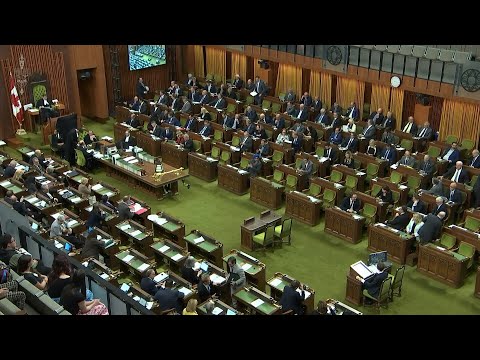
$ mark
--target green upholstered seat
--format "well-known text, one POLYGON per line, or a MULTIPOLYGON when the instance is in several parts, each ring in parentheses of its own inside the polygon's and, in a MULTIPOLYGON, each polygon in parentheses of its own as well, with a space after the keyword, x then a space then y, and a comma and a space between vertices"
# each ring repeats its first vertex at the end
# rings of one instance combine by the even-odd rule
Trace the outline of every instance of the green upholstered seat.
POLYGON ((364 300, 363 305, 365 306, 366 305, 365 301, 367 298, 373 301, 376 308, 379 310, 381 306, 385 305, 386 308, 388 308, 388 304, 390 297, 390 291, 392 282, 392 278, 387 276, 387 278, 382 282, 378 296, 376 298, 370 295, 367 290, 363 290, 364 300))
POLYGON ((274 242, 285 243, 291 244, 291 237, 292 219, 290 218, 284 218, 281 225, 275 226, 274 231, 274 242), (288 238, 287 242, 284 240, 288 238))
POLYGON ((274 225, 268 225, 264 232, 257 234, 253 236, 253 242, 255 245, 259 245, 264 251, 268 245, 273 245, 274 241, 274 225))

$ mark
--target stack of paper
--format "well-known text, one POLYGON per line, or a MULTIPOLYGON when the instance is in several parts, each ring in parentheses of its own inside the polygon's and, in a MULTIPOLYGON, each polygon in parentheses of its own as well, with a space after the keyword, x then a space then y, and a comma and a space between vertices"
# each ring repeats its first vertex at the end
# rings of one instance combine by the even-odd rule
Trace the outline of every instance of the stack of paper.
POLYGON ((103 189, 103 185, 99 183, 100 184, 97 184, 93 186, 92 185, 92 190, 97 191, 101 189, 102 187, 103 189))
POLYGON ((282 282, 282 280, 278 278, 276 278, 269 282, 269 283, 271 286, 276 287, 282 282))
POLYGON ((67 225, 69 227, 71 227, 79 223, 78 222, 77 220, 72 220, 68 222, 67 225))
POLYGON ((168 278, 168 274, 167 274, 163 272, 155 276, 153 280, 157 283, 161 282, 168 278))
POLYGON ((201 236, 198 238, 194 239, 194 243, 197 244, 201 243, 202 242, 206 240, 201 236))
POLYGON ((251 305, 256 308, 257 308, 263 304, 265 302, 261 299, 256 299, 256 300, 251 303, 251 305))
POLYGON ((212 310, 212 314, 215 315, 217 315, 223 312, 223 310, 221 308, 217 307, 216 307, 212 310))
POLYGON ((128 263, 130 261, 135 257, 132 255, 128 255, 124 257, 123 260, 123 261, 128 263))
POLYGON ((241 266, 244 271, 246 271, 252 267, 252 265, 248 263, 245 263, 245 264, 241 266))
POLYGON ((174 261, 177 261, 183 257, 183 255, 179 253, 170 258, 174 261))
POLYGON ((217 285, 223 283, 226 279, 223 277, 216 274, 211 274, 210 277, 211 280, 214 285, 217 285))
POLYGON ((138 267, 137 270, 139 270, 141 272, 145 270, 149 267, 149 264, 144 263, 138 267))
POLYGON ((162 225, 168 222, 168 220, 164 218, 158 218, 156 222, 158 225, 162 225))
POLYGON ((163 253, 170 249, 171 248, 167 245, 162 246, 159 250, 159 251, 163 253))
POLYGON ((127 224, 122 226, 119 228, 123 231, 125 231, 131 228, 131 225, 129 224, 127 224))
POLYGON ((129 234, 134 237, 142 233, 140 230, 136 230, 131 233, 129 234))
POLYGON ((182 292, 185 296, 187 296, 192 292, 191 290, 186 288, 187 287, 183 287, 178 290, 178 291, 182 292))

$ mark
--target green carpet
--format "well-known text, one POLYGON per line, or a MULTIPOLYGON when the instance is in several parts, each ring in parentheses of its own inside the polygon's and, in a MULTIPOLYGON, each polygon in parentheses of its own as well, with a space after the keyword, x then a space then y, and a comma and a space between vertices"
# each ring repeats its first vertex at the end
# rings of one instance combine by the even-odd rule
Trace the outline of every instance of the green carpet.
MULTIPOLYGON (((324 222, 314 227, 307 226, 294 220, 292 230, 292 245, 285 245, 281 248, 277 247, 274 252, 270 248, 266 252, 260 251, 249 253, 267 265, 267 281, 276 272, 285 273, 308 285, 316 291, 315 300, 330 298, 345 301, 346 276, 352 263, 368 259, 367 241, 366 237, 359 243, 354 245, 323 232, 324 222)), ((106 181, 120 190, 122 194, 131 194, 147 202, 152 208, 152 212, 164 211, 173 216, 182 220, 185 224, 187 233, 194 229, 198 229, 224 243, 224 255, 232 249, 240 249, 240 226, 245 218, 257 215, 265 208, 249 200, 249 194, 239 196, 219 188, 216 181, 209 183, 194 177, 187 178, 191 185, 190 190, 180 184, 178 196, 158 201, 142 191, 132 193, 128 185, 114 178, 107 177, 103 171, 98 170, 93 174, 94 179, 106 181)), ((473 297, 476 273, 471 270, 462 288, 455 289, 422 275, 414 268, 407 266, 403 282, 402 297, 395 297, 387 309, 381 308, 380 314, 480 314, 480 299, 473 297)), ((103 125, 84 118, 85 127, 93 130, 99 136, 113 136, 113 118, 103 125)), ((366 314, 378 314, 374 309, 357 306, 358 309, 366 314)), ((40 144, 40 137, 32 135, 30 145, 40 144)), ((276 211, 283 215, 285 211, 284 207, 276 211)), ((398 266, 394 264, 393 273, 398 266)), ((16 153, 11 148, 9 152, 16 153)))

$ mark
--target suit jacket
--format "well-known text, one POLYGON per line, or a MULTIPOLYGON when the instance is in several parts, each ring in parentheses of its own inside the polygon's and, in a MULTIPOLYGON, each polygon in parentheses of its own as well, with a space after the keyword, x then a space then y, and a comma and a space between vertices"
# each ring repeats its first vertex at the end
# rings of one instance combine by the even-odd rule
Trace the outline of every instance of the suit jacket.
POLYGON ((328 150, 326 149, 324 149, 324 157, 329 157, 331 159, 332 163, 336 163, 337 159, 337 152, 332 146, 330 149, 330 156, 328 156, 328 150))
POLYGON ((438 239, 443 225, 442 221, 434 214, 428 214, 424 220, 424 225, 418 230, 418 234, 420 238, 420 242, 423 244, 430 242, 435 239, 438 239))
POLYGON ((255 89, 255 85, 252 81, 249 85, 248 82, 245 86, 247 90, 251 91, 250 92, 254 90, 255 89))
MULTIPOLYGON (((353 112, 350 117, 355 120, 358 120, 359 118, 359 110, 356 106, 354 107, 353 108, 353 112)), ((352 107, 349 107, 346 112, 346 116, 349 116, 352 111, 352 107)))
POLYGON ((227 270, 229 274, 227 281, 227 282, 232 284, 231 285, 232 291, 236 291, 241 288, 243 288, 246 284, 246 279, 244 270, 237 264, 236 264, 231 268, 227 264, 227 270), (239 279, 233 280, 234 277, 239 279))
POLYGON ((322 101, 320 100, 316 101, 314 101, 311 106, 314 108, 314 111, 320 111, 320 110, 323 106, 322 101))
MULTIPOLYGON (((411 136, 416 136, 416 135, 418 132, 418 128, 416 124, 414 123, 412 123, 412 125, 410 129, 409 133, 413 135, 411 136)), ((407 121, 407 124, 405 124, 402 128, 402 132, 406 127, 408 123, 407 121)))
POLYGON ((197 271, 196 271, 192 268, 188 268, 184 266, 182 266, 181 271, 182 278, 189 281, 192 285, 194 285, 198 283, 199 279, 197 275, 197 271))
POLYGON ((173 125, 177 127, 179 127, 181 125, 179 120, 174 116, 173 116, 167 120, 167 123, 171 125, 173 125))
POLYGON ((171 108, 175 111, 179 111, 182 107, 183 104, 182 103, 180 99, 179 98, 175 98, 177 99, 174 99, 171 105, 171 108))
POLYGON ((140 126, 139 120, 136 118, 135 117, 132 121, 131 117, 130 119, 126 120, 125 123, 130 126, 134 128, 136 128, 140 126))
POLYGON ((292 286, 285 286, 280 301, 279 301, 282 306, 282 311, 285 312, 293 309, 293 313, 297 315, 303 315, 302 305, 305 298, 305 291, 301 288, 301 293, 297 292, 292 286))
POLYGON ((315 122, 323 124, 326 126, 329 126, 331 124, 331 120, 330 119, 327 115, 328 114, 319 114, 315 120, 315 122))
POLYGON ((164 311, 172 308, 176 309, 178 313, 182 313, 183 304, 181 300, 184 298, 184 294, 180 291, 167 288, 164 289, 160 287, 156 293, 154 297, 157 300, 159 304, 160 311, 164 311))
POLYGON ((252 152, 253 146, 253 141, 251 137, 249 136, 246 138, 242 139, 242 140, 240 143, 240 148, 241 152, 252 152))
POLYGON ((296 98, 296 94, 294 93, 287 93, 285 97, 284 101, 289 102, 287 101, 294 102, 296 98))
MULTIPOLYGON (((428 127, 425 131, 424 134, 422 134, 421 138, 424 139, 430 140, 432 138, 433 132, 432 128, 428 127)), ((420 135, 423 131, 423 127, 418 129, 418 135, 420 138, 420 135)))
POLYGON ((146 90, 145 85, 139 82, 137 82, 136 89, 136 95, 140 98, 144 98, 146 91, 147 93, 147 88, 146 90))
POLYGON ((254 161, 254 159, 251 159, 249 162, 248 171, 250 175, 250 176, 254 177, 258 176, 261 172, 262 168, 262 164, 261 161, 254 161))
MULTIPOLYGON (((460 153, 458 149, 454 149, 453 151, 448 158, 448 161, 452 163, 453 164, 460 159, 460 153)), ((449 152, 451 148, 447 148, 449 149, 445 149, 443 153, 441 154, 441 158, 442 158, 449 152)))
POLYGON ((427 193, 438 196, 444 196, 443 186, 442 182, 440 182, 436 185, 432 186, 432 188, 425 192, 427 193))
POLYGON ((265 157, 269 155, 270 151, 269 145, 267 142, 264 146, 260 146, 258 150, 259 154, 263 157, 265 157))
POLYGON ((237 89, 241 89, 244 85, 244 81, 241 79, 235 79, 233 83, 233 86, 237 88, 237 89))
POLYGON ((92 143, 93 142, 99 141, 98 140, 95 135, 93 141, 91 139, 89 135, 87 135, 89 134, 85 135, 83 141, 84 139, 85 144, 88 145, 92 143))
POLYGON ((199 102, 202 104, 208 104, 210 100, 210 97, 208 93, 205 95, 201 95, 200 98, 199 102))
POLYGON ((408 224, 410 220, 409 215, 406 213, 405 213, 395 217, 394 219, 387 221, 387 224, 393 228, 397 229, 398 230, 404 230, 408 224))
POLYGON ((394 204, 394 201, 392 191, 387 191, 385 196, 384 196, 382 191, 380 191, 379 196, 383 202, 385 202, 392 205, 394 204))
POLYGON ((381 141, 385 143, 392 144, 394 143, 395 139, 393 134, 391 133, 383 133, 382 136, 381 141))
MULTIPOLYGON (((463 168, 462 168, 458 177, 458 182, 463 184, 469 181, 469 176, 467 171, 463 168)), ((456 170, 455 166, 452 166, 443 176, 443 178, 452 179, 452 178, 454 175, 456 170)))
POLYGON ((448 214, 447 207, 443 202, 439 207, 435 204, 435 208, 431 211, 431 214, 435 215, 439 215, 437 214, 443 211, 447 214, 448 214))
POLYGON ((256 96, 262 96, 266 94, 267 88, 264 81, 263 80, 259 80, 259 82, 255 84, 255 88, 254 89, 259 95, 256 96))
POLYGON ((332 132, 332 133, 329 140, 330 142, 335 144, 336 145, 340 145, 343 139, 342 137, 342 133, 341 132, 337 133, 336 132, 332 132))
POLYGON ((206 137, 210 136, 211 132, 211 128, 212 127, 203 125, 199 130, 199 134, 204 136, 206 137))
POLYGON ((160 125, 156 125, 154 129, 152 129, 152 134, 157 137, 162 138, 163 136, 163 129, 160 125))
POLYGON ((138 111, 139 111, 140 107, 140 101, 136 101, 138 102, 132 102, 130 108, 131 106, 131 110, 138 111))
MULTIPOLYGON (((382 114, 380 114, 374 123, 374 125, 381 125, 383 123, 384 119, 384 115, 382 114)), ((370 113, 369 119, 373 120, 374 118, 377 114, 376 110, 375 112, 370 113)))
POLYGON ((218 109, 222 109, 226 108, 226 101, 223 97, 219 100, 218 98, 210 102, 210 105, 218 109))
POLYGON ((192 119, 187 119, 187 121, 185 125, 185 129, 191 131, 196 132, 198 127, 198 121, 194 118, 190 118, 192 119))
POLYGON ((61 133, 58 133, 55 135, 52 134, 52 145, 55 146, 59 146, 59 142, 61 144, 65 142, 60 134, 61 133))
POLYGON ((414 167, 415 163, 415 158, 412 156, 409 157, 408 161, 407 161, 405 156, 403 156, 400 160, 399 162, 400 164, 412 167, 414 167))
POLYGON ((184 142, 184 148, 190 152, 194 151, 194 144, 192 139, 188 139, 188 140, 184 142))
POLYGON ((232 128, 234 123, 234 118, 230 116, 226 115, 223 120, 222 123, 223 126, 228 128, 232 128))
MULTIPOLYGON (((349 197, 345 197, 342 201, 340 208, 345 211, 346 211, 351 208, 351 198, 349 197)), ((353 209, 356 213, 357 212, 360 210, 361 206, 360 200, 358 198, 354 201, 353 205, 353 209)))
POLYGON ((141 289, 153 296, 155 296, 156 292, 158 291, 158 289, 154 280, 148 277, 142 277, 140 285, 141 285, 141 289))
POLYGON ((257 113, 253 110, 249 111, 246 111, 245 113, 245 117, 246 115, 248 119, 249 118, 252 122, 255 122, 257 119, 257 113))
POLYGON ((393 130, 395 129, 395 120, 392 116, 392 118, 389 118, 385 117, 382 124, 383 127, 387 128, 387 127, 393 130))
POLYGON ((419 162, 417 166, 417 170, 421 170, 425 172, 427 175, 431 175, 434 173, 435 167, 434 163, 431 161, 426 162, 422 160, 422 161, 419 162))
POLYGON ((162 136, 165 139, 172 140, 173 138, 173 132, 170 128, 166 127, 167 128, 164 128, 162 136))
POLYGON ((13 203, 13 209, 15 210, 22 215, 26 216, 28 212, 27 209, 26 204, 23 202, 17 201, 13 203))
POLYGON ((340 105, 333 106, 333 104, 330 110, 332 113, 337 112, 339 114, 341 114, 342 109, 340 105))
POLYGON ((311 161, 307 161, 304 159, 301 164, 300 166, 300 170, 304 171, 309 177, 311 176, 313 169, 313 164, 311 161))
POLYGON ((367 140, 373 139, 375 136, 376 130, 375 126, 371 125, 373 126, 367 127, 369 126, 365 127, 365 128, 362 133, 367 140))
POLYGON ((311 106, 313 101, 311 96, 302 96, 302 99, 301 97, 300 103, 305 105, 305 107, 309 107, 311 106))
POLYGON ((381 158, 386 158, 388 161, 390 165, 394 163, 396 159, 396 151, 395 149, 391 147, 387 156, 387 152, 385 147, 381 152, 379 156, 381 158))
POLYGON ((140 102, 139 109, 138 111, 142 114, 147 114, 147 104, 144 100, 143 102, 140 102))
POLYGON ((451 194, 451 190, 449 188, 445 194, 445 197, 447 197, 448 201, 451 201, 458 204, 461 204, 462 200, 462 196, 460 191, 456 189, 454 190, 453 194, 451 194))
POLYGON ((201 114, 200 119, 203 120, 209 120, 209 121, 211 120, 211 116, 209 112, 205 112, 207 113, 201 114))
POLYGON ((199 102, 201 97, 201 95, 196 92, 193 93, 189 92, 188 95, 188 99, 192 101, 193 102, 199 102))
POLYGON ((305 108, 301 111, 301 115, 299 109, 296 115, 296 118, 298 118, 303 121, 306 121, 308 119, 308 115, 309 113, 308 109, 305 108))
POLYGON ((303 139, 301 137, 297 137, 297 139, 295 140, 292 139, 292 148, 294 149, 294 153, 296 153, 302 150, 303 143, 303 139))
POLYGON ((124 221, 123 220, 131 219, 134 215, 134 213, 130 211, 130 209, 127 204, 126 204, 123 202, 119 202, 118 205, 118 215, 120 219, 120 220, 124 221))
POLYGON ((200 297, 200 302, 203 302, 210 298, 215 292, 214 293, 213 287, 211 282, 208 290, 206 286, 205 285, 201 280, 198 284, 197 288, 199 299, 200 297))
POLYGON ((226 97, 236 100, 237 100, 237 94, 233 91, 232 90, 229 94, 227 91, 226 97))
POLYGON ((216 93, 217 91, 216 86, 213 84, 206 84, 208 85, 204 88, 210 93, 216 93))
POLYGON ((427 212, 427 208, 425 204, 421 201, 419 200, 415 206, 413 204, 413 200, 411 200, 407 203, 407 207, 412 209, 412 211, 421 213, 425 214, 427 212))
POLYGON ((190 113, 192 109, 192 105, 190 101, 186 101, 183 105, 181 109, 179 110, 183 113, 190 113))
POLYGON ((130 134, 130 136, 127 142, 126 139, 126 137, 123 138, 121 142, 119 147, 121 147, 123 149, 128 149, 128 147, 132 146, 136 146, 136 142, 135 138, 133 138, 130 134))
POLYGON ((251 135, 253 135, 255 131, 256 126, 254 124, 250 124, 249 126, 244 128, 243 130, 248 132, 251 135))
POLYGON ((475 168, 480 168, 480 156, 479 157, 478 155, 476 159, 472 159, 470 166, 471 166, 475 168))
POLYGON ((282 129, 285 127, 285 121, 282 117, 277 121, 275 118, 274 123, 275 124, 273 124, 276 128, 281 130, 282 129))
POLYGON ((373 275, 364 282, 363 287, 371 296, 377 298, 379 294, 381 285, 386 278, 388 277, 388 273, 385 271, 380 272, 382 273, 378 273, 373 275))
POLYGON ((47 98, 47 101, 49 105, 44 105, 44 100, 43 98, 39 98, 41 99, 37 100, 36 104, 36 108, 39 109, 41 107, 47 107, 51 108, 52 104, 52 101, 47 98))
POLYGON ((338 128, 342 129, 342 121, 340 117, 336 118, 337 119, 333 118, 332 120, 331 127, 334 129, 338 128))
POLYGON ((167 105, 168 103, 168 97, 165 93, 164 95, 160 96, 158 100, 157 101, 158 104, 162 104, 167 105))

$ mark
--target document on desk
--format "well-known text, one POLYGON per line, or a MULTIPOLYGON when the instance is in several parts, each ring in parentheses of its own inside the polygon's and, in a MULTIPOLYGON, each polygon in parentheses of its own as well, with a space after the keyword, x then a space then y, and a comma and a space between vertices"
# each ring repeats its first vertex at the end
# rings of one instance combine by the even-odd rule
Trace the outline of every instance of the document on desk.
POLYGON ((11 185, 11 182, 9 181, 5 181, 1 183, 0 184, 2 187, 7 187, 11 185))
POLYGON ((133 236, 134 237, 142 233, 140 230, 137 230, 133 231, 131 234, 130 232, 130 236, 133 236))
POLYGON ((151 310, 152 306, 153 306, 154 302, 147 302, 146 308, 149 310, 151 310))
POLYGON ((86 261, 81 264, 85 267, 88 267, 89 262, 87 261, 86 261))
POLYGON ((56 240, 55 241, 54 243, 56 248, 62 248, 63 246, 63 244, 56 240))
POLYGON ((156 221, 156 222, 158 225, 162 225, 168 222, 168 220, 164 218, 158 218, 156 221))
POLYGON ((363 261, 359 261, 359 262, 352 264, 351 267, 360 277, 365 278, 366 278, 372 274, 372 272, 366 265, 363 261))
POLYGON ((68 222, 67 225, 69 227, 71 227, 79 223, 78 222, 77 220, 72 220, 68 222))
POLYGON ((238 173, 240 173, 242 175, 248 174, 248 171, 247 171, 240 169, 239 168, 238 173))
POLYGON ((316 198, 312 196, 308 196, 309 200, 312 202, 317 203, 321 201, 321 200, 316 198))
POLYGON ((276 278, 272 280, 269 283, 271 286, 276 287, 282 282, 282 280, 278 278, 276 278))
POLYGON ((159 250, 159 251, 163 253, 170 249, 171 248, 167 245, 162 246, 159 250))
POLYGON ((97 191, 101 189, 102 187, 103 189, 103 185, 101 184, 97 184, 93 186, 92 185, 92 190, 97 191))
POLYGON ((256 300, 251 303, 251 305, 256 308, 257 308, 263 304, 265 302, 261 299, 256 299, 256 300))
POLYGON ((29 199, 26 200, 30 203, 31 204, 32 204, 38 201, 39 199, 37 197, 33 197, 29 199))
POLYGON ((149 265, 150 264, 145 263, 141 264, 138 268, 137 266, 137 270, 139 270, 141 272, 146 270, 149 266, 149 265))
POLYGON ((80 202, 81 201, 83 200, 80 197, 76 196, 74 197, 69 199, 72 203, 76 204, 80 202))
POLYGON ((192 291, 189 289, 185 287, 183 287, 177 290, 180 292, 181 292, 186 296, 188 296, 192 291))
POLYGON ((246 271, 252 267, 252 265, 248 263, 246 263, 240 267, 245 271, 246 271))
POLYGON ((100 277, 105 280, 108 280, 109 279, 109 275, 105 273, 101 273, 103 274, 100 274, 100 277))
POLYGON ((119 228, 123 231, 125 231, 131 228, 131 225, 129 224, 127 224, 122 226, 119 228))
POLYGON ((202 237, 204 236, 201 236, 193 240, 195 244, 198 244, 206 240, 202 237))
POLYGON ((114 195, 114 193, 110 191, 104 194, 105 195, 108 197, 112 197, 110 196, 114 195))
POLYGON ((217 285, 223 283, 226 279, 223 277, 216 274, 211 274, 210 277, 210 279, 214 285, 217 285))
POLYGON ((112 140, 114 139, 108 136, 104 136, 100 138, 102 139, 100 140, 105 140, 110 142, 114 141, 112 140))
POLYGON ((124 257, 123 260, 123 261, 128 263, 129 262, 135 257, 132 255, 128 255, 124 257))
POLYGON ((166 273, 162 272, 155 276, 153 280, 157 283, 159 283, 163 281, 169 277, 170 276, 166 273))
POLYGON ((218 315, 224 311, 221 308, 217 307, 216 307, 212 310, 212 314, 214 315, 218 315))
POLYGON ((183 256, 183 255, 179 253, 170 258, 174 261, 177 261, 181 259, 183 256))

